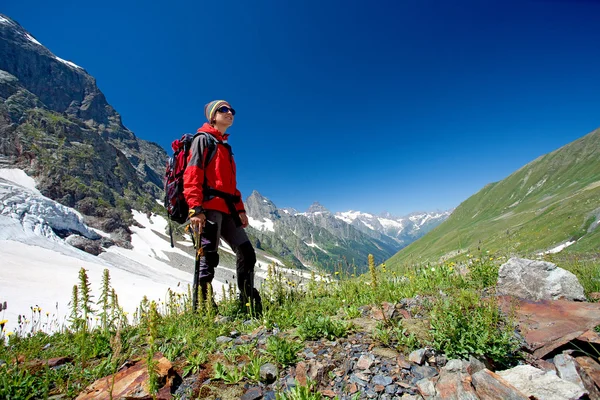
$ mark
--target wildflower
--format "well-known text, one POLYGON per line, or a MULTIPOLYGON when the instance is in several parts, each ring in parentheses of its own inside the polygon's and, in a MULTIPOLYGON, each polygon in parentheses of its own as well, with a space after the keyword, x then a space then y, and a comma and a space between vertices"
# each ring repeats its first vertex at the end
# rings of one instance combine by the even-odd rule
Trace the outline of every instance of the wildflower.
POLYGON ((247 305, 245 306, 250 307, 250 303, 249 302, 245 304, 247 305))
POLYGON ((48 312, 46 312, 46 316, 49 317, 50 313, 48 312))
POLYGON ((341 273, 339 271, 335 271, 335 275, 339 275, 341 273))
POLYGON ((491 261, 495 259, 492 257, 489 258, 490 262, 491 261))
POLYGON ((15 334, 11 331, 9 331, 6 333, 7 337, 13 336, 11 335, 15 334))
POLYGON ((431 269, 432 272, 435 272, 435 268, 433 266, 431 269))

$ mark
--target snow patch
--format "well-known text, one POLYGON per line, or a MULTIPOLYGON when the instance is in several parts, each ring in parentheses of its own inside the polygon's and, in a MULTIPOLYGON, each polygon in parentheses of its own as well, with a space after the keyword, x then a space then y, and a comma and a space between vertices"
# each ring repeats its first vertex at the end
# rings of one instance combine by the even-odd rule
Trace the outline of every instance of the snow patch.
POLYGON ((554 254, 558 253, 567 247, 568 247, 576 243, 576 241, 569 241, 565 243, 564 243, 553 248, 544 252, 539 253, 536 255, 554 254))
POLYGON ((38 45, 43 46, 42 44, 33 37, 27 33, 25 33, 25 37, 30 41, 38 45))
POLYGON ((64 64, 73 68, 79 69, 83 69, 83 68, 70 61, 65 60, 57 56, 54 56, 56 59, 64 64))
POLYGON ((264 218, 264 222, 262 221, 257 220, 249 216, 248 215, 249 225, 258 230, 263 231, 263 230, 275 232, 274 225, 273 221, 267 218, 264 218))
MULTIPOLYGON (((186 285, 180 285, 181 279, 172 275, 165 267, 174 269, 163 264, 159 270, 132 271, 115 265, 108 265, 101 259, 96 259, 92 256, 87 260, 69 256, 53 250, 10 240, 0 240, 0 251, 2 262, 0 269, 0 285, 3 289, 2 295, 8 306, 4 316, 8 321, 6 330, 15 331, 18 327, 18 315, 31 316, 30 306, 37 306, 41 308, 43 317, 47 311, 58 324, 57 328, 64 324, 69 313, 68 305, 73 286, 78 283, 78 273, 81 268, 85 268, 92 287, 92 295, 99 296, 104 268, 108 268, 110 272, 111 284, 119 297, 119 304, 132 315, 145 294, 151 299, 165 298, 168 287, 177 292, 187 289, 186 285)), ((185 282, 191 282, 191 274, 187 274, 185 282)))
POLYGON ((360 222, 361 222, 367 227, 372 230, 376 230, 375 229, 374 227, 363 220, 360 220, 360 222))
POLYGON ((163 217, 159 215, 153 214, 149 216, 146 214, 132 209, 133 219, 145 228, 141 228, 134 225, 130 227, 132 232, 131 241, 132 246, 136 253, 158 258, 168 262, 170 259, 164 252, 176 253, 193 260, 195 258, 179 248, 171 248, 165 234, 165 238, 162 238, 152 231, 164 234, 167 227, 167 220, 163 217))
POLYGON ((353 220, 349 218, 344 216, 342 212, 342 215, 335 215, 335 219, 336 218, 345 222, 349 224, 350 224, 354 221, 353 220))
POLYGON ((323 249, 315 243, 314 242, 310 243, 304 242, 307 246, 312 247, 314 247, 318 249, 327 254, 329 253, 327 251, 323 249))
POLYGON ((547 178, 544 178, 544 179, 538 182, 534 185, 529 188, 525 196, 527 196, 535 190, 542 186, 542 185, 546 182, 547 178))

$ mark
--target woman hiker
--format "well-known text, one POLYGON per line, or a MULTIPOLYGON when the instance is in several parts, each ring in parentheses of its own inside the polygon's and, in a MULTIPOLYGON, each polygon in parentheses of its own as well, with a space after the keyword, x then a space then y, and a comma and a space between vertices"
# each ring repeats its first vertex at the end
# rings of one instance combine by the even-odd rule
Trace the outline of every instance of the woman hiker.
POLYGON ((236 167, 226 131, 233 123, 235 111, 227 101, 215 100, 205 105, 205 115, 208 122, 198 129, 198 133, 205 133, 196 136, 190 148, 187 166, 184 172, 184 196, 189 206, 189 218, 192 229, 201 229, 201 242, 203 254, 199 261, 199 282, 202 302, 206 301, 219 259, 218 249, 220 237, 236 252, 236 268, 237 282, 240 293, 239 298, 242 309, 247 312, 252 311, 259 316, 262 312, 262 305, 259 293, 254 287, 254 269, 256 261, 255 252, 244 229, 248 224, 248 220, 236 181, 236 167))

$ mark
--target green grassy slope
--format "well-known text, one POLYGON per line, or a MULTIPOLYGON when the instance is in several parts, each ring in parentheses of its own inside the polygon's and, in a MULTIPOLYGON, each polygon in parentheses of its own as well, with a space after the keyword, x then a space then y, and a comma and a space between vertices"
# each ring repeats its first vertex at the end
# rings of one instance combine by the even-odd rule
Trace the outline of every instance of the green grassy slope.
POLYGON ((574 254, 600 251, 600 229, 596 229, 600 215, 600 128, 585 136, 555 151, 540 157, 518 170, 502 181, 490 184, 460 204, 447 220, 422 238, 403 249, 388 261, 388 265, 392 266, 408 262, 437 261, 442 257, 448 258, 461 257, 467 253, 482 250, 524 255, 547 250, 567 241, 578 240, 562 252, 574 254))

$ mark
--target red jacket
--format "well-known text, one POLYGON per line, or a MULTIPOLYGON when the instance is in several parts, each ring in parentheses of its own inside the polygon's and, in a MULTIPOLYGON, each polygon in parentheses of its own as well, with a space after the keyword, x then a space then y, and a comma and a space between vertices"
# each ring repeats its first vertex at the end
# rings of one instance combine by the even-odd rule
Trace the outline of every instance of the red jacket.
POLYGON ((236 177, 236 167, 231 150, 227 143, 228 134, 223 134, 207 122, 197 131, 208 133, 218 140, 215 151, 204 170, 208 150, 207 139, 205 135, 200 135, 195 138, 190 148, 187 165, 184 174, 184 198, 191 209, 200 207, 206 210, 217 210, 227 214, 230 213, 224 199, 220 197, 205 198, 204 186, 239 197, 239 201, 235 203, 235 208, 240 212, 245 212, 240 192, 237 188, 236 177))

